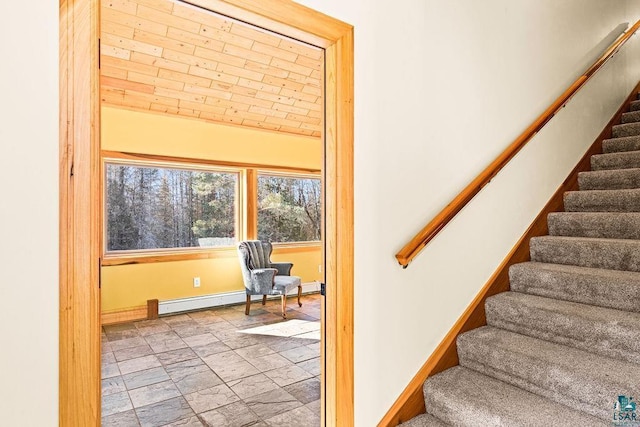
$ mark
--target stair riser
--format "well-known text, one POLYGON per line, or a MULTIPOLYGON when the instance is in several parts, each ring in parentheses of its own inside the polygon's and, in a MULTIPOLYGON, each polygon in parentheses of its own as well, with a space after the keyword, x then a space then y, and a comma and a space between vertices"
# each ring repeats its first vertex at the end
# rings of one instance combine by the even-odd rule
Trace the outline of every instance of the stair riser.
POLYGON ((640 123, 627 123, 629 124, 614 125, 612 131, 612 136, 615 138, 623 137, 640 135, 640 123))
POLYGON ((640 214, 592 214, 570 213, 555 213, 548 216, 549 234, 553 236, 583 237, 598 238, 621 239, 631 239, 640 240, 640 214))
POLYGON ((640 151, 631 151, 633 152, 614 153, 603 155, 595 155, 591 157, 591 168, 593 171, 606 170, 627 169, 640 168, 640 151))
POLYGON ((636 111, 640 110, 640 101, 635 101, 631 103, 630 107, 630 111, 636 111))
POLYGON ((564 203, 565 211, 570 212, 640 212, 640 191, 636 190, 628 190, 624 191, 603 193, 605 192, 569 192, 564 195, 564 203))
POLYGON ((625 361, 640 364, 640 329, 638 322, 625 324, 620 322, 614 323, 600 319, 593 319, 582 317, 573 313, 564 313, 545 307, 522 304, 508 299, 490 299, 486 300, 486 315, 488 325, 559 344, 565 345, 592 353, 625 361))
POLYGON ((530 338, 523 339, 519 334, 512 335, 525 344, 517 349, 511 345, 482 336, 483 328, 458 336, 458 355, 461 366, 471 369, 570 407, 587 413, 605 420, 610 420, 612 415, 611 410, 616 397, 620 394, 630 393, 633 397, 640 388, 635 381, 639 375, 640 367, 632 364, 604 359, 591 355, 592 359, 575 360, 582 366, 577 367, 572 363, 568 364, 566 359, 578 350, 571 349, 564 354, 564 358, 559 354, 552 360, 541 355, 549 356, 549 348, 555 345, 530 338), (603 366, 594 365, 606 361, 608 366, 629 368, 634 370, 627 373, 615 373, 603 372, 603 366), (525 343, 535 341, 535 349, 525 343))
POLYGON ((640 136, 631 137, 603 140, 603 152, 606 153, 622 152, 631 151, 640 151, 640 136))
POLYGON ((608 277, 585 273, 581 274, 530 268, 524 265, 513 265, 509 271, 511 290, 524 293, 562 300, 634 312, 640 312, 640 281, 633 282, 627 278, 608 277))
POLYGON ((585 172, 579 173, 578 177, 579 189, 583 191, 586 190, 605 190, 628 189, 635 189, 640 188, 640 169, 628 169, 624 170, 603 171, 589 172, 585 172))
POLYGON ((530 241, 531 259, 535 262, 569 265, 616 270, 640 272, 640 241, 610 240, 605 239, 588 241, 565 241, 544 240, 535 238, 530 241))

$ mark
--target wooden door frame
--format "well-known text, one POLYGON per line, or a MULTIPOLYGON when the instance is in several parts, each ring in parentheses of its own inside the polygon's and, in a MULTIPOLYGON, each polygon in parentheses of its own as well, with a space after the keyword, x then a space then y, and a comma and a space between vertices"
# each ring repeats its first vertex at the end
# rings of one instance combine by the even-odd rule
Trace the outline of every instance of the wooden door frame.
MULTIPOLYGON (((60 0, 60 269, 59 426, 100 426, 100 295, 99 286, 102 213, 100 207, 101 191, 99 138, 99 0, 60 0)), ((354 422, 353 313, 353 148, 354 125, 353 102, 353 27, 323 14, 288 0, 189 0, 192 3, 325 49, 325 153, 326 201, 325 234, 327 294, 326 298, 324 371, 326 388, 322 426, 352 426, 354 422)))

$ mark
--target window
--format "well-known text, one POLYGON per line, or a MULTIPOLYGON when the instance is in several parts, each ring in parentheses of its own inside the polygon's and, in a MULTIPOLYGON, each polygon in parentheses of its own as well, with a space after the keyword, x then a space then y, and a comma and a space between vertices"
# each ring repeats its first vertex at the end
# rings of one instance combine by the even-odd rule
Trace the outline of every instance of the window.
POLYGON ((258 239, 274 242, 294 242, 319 241, 321 237, 321 182, 319 178, 258 174, 258 239))
POLYGON ((171 166, 144 166, 129 164, 106 163, 106 196, 106 251, 129 251, 159 249, 232 246, 236 243, 238 223, 237 203, 239 172, 175 168, 171 166))
POLYGON ((136 258, 137 262, 146 262, 157 256, 184 259, 211 257, 213 252, 193 250, 223 248, 212 256, 226 256, 239 240, 258 238, 276 243, 320 242, 322 212, 320 175, 291 172, 261 171, 241 165, 192 164, 178 162, 172 159, 121 159, 117 157, 105 159, 104 167, 105 173, 104 187, 105 217, 104 234, 106 258, 112 262, 118 262, 119 257, 136 258), (257 200, 257 207, 246 205, 250 200, 257 200), (245 188, 256 193, 245 195, 245 188), (244 227, 246 219, 253 222, 244 227))

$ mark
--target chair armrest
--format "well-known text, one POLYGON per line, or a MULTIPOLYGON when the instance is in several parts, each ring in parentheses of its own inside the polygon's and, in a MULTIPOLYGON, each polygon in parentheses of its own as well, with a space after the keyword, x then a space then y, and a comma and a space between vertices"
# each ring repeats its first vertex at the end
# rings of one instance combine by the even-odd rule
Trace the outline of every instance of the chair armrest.
POLYGON ((289 276, 293 265, 293 263, 285 262, 281 262, 277 263, 271 263, 270 266, 278 270, 277 275, 289 276))
POLYGON ((270 294, 273 287, 273 282, 278 270, 274 268, 266 268, 262 269, 256 269, 250 270, 251 278, 252 291, 256 294, 266 295, 270 294))

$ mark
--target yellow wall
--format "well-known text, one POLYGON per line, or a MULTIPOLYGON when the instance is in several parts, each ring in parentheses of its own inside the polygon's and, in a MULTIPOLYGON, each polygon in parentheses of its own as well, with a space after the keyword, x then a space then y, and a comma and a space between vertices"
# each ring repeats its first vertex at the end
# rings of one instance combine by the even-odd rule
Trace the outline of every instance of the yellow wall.
MULTIPOLYGON (((212 259, 139 264, 103 267, 102 280, 102 311, 114 311, 144 305, 150 299, 165 300, 243 290, 244 288, 237 255, 234 248, 221 257, 212 259), (201 277, 201 288, 193 288, 193 277, 201 277)), ((321 274, 317 271, 321 261, 321 250, 319 245, 312 248, 301 248, 300 252, 277 254, 277 249, 272 257, 273 261, 286 261, 295 263, 291 273, 302 278, 303 283, 321 279, 321 274)))
POLYGON ((106 107, 102 107, 101 124, 102 139, 101 146, 103 150, 223 161, 262 164, 276 166, 284 166, 320 170, 322 163, 322 146, 320 138, 282 134, 274 132, 234 126, 220 125, 199 120, 106 107))
MULTIPOLYGON (((246 163, 314 169, 320 169, 322 161, 321 141, 316 138, 281 135, 276 133, 214 124, 197 120, 102 107, 101 146, 103 150, 246 163)), ((213 259, 149 263, 118 266, 107 266, 102 268, 102 287, 101 298, 103 311, 117 311, 146 304, 147 299, 164 300, 244 290, 236 249, 222 251, 219 257, 213 259), (201 277, 201 288, 193 288, 193 277, 201 277)), ((303 247, 293 253, 279 253, 276 248, 272 260, 277 261, 294 262, 293 274, 301 277, 304 283, 322 279, 318 270, 322 257, 320 245, 313 247, 303 247)))

